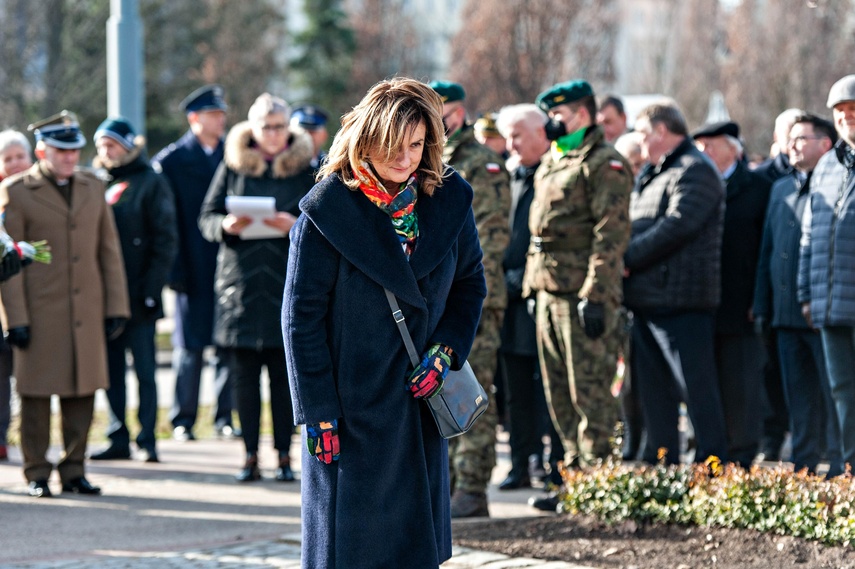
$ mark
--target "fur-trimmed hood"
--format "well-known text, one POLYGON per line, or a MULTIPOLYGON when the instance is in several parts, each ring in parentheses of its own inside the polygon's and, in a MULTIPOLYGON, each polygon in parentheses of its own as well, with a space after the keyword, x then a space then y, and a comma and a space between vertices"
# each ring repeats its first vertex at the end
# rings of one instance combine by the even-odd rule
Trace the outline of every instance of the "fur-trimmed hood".
MULTIPOLYGON (((239 174, 251 177, 261 177, 268 168, 267 162, 254 144, 249 120, 234 125, 226 137, 224 153, 224 161, 229 168, 239 174)), ((294 125, 288 127, 288 145, 285 149, 275 156, 272 162, 272 175, 276 178, 285 178, 299 173, 309 166, 314 152, 313 142, 309 134, 302 128, 294 125)))
POLYGON ((146 138, 142 135, 137 135, 134 139, 134 147, 128 152, 117 160, 112 162, 97 155, 93 158, 92 164, 95 169, 102 168, 108 171, 112 171, 123 166, 130 164, 139 158, 143 154, 146 143, 146 138))

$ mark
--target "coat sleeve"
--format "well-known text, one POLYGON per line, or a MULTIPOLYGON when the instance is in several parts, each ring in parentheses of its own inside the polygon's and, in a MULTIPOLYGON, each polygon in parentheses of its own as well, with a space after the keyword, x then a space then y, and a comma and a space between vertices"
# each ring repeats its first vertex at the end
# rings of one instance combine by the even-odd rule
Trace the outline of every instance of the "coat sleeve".
POLYGON ((704 227, 710 216, 717 215, 724 197, 724 190, 722 180, 705 164, 696 163, 687 167, 680 177, 673 182, 668 190, 668 201, 665 214, 656 220, 648 229, 632 238, 624 258, 626 268, 633 270, 641 270, 669 256, 696 236, 704 227))
POLYGON ((773 242, 772 227, 772 217, 774 202, 774 197, 769 202, 763 226, 762 238, 758 257, 753 304, 754 315, 770 320, 772 315, 771 302, 772 289, 771 272, 770 266, 773 242))
POLYGON ((224 160, 219 166, 213 178, 201 207, 198 222, 199 230, 205 239, 212 242, 222 242, 224 238, 222 223, 227 214, 225 202, 230 178, 229 171, 224 160))
POLYGON ((282 327, 294 415, 295 424, 311 424, 340 418, 342 413, 334 376, 327 325, 332 294, 337 279, 338 267, 338 254, 307 217, 301 214, 290 233, 290 248, 282 311, 282 327))
POLYGON ((99 263, 104 289, 104 316, 130 318, 130 311, 127 282, 120 242, 111 207, 104 198, 98 200, 101 208, 98 249, 99 263))
POLYGON ((151 186, 151 190, 147 196, 146 211, 146 225, 149 229, 151 237, 151 248, 144 280, 143 290, 145 296, 159 299, 177 254, 178 240, 176 211, 173 193, 167 180, 163 175, 154 174, 155 183, 151 186))
POLYGON ((487 294, 487 290, 482 259, 482 252, 473 215, 471 211, 458 237, 458 261, 453 282, 449 291, 443 315, 429 341, 429 345, 440 343, 450 346, 457 358, 452 368, 459 369, 468 356, 480 321, 482 307, 487 294))
POLYGON ((803 215, 800 245, 800 251, 797 278, 797 299, 799 303, 803 304, 811 301, 810 276, 811 254, 812 208, 814 196, 812 191, 811 193, 803 215))
MULTIPOLYGON (((3 314, 2 324, 4 329, 8 329, 31 325, 26 300, 25 278, 24 280, 23 270, 0 285, 0 294, 2 294, 3 314)), ((8 185, 0 184, 0 209, 3 213, 6 232, 15 240, 25 239, 24 229, 25 225, 24 216, 18 201, 10 198, 8 185)))

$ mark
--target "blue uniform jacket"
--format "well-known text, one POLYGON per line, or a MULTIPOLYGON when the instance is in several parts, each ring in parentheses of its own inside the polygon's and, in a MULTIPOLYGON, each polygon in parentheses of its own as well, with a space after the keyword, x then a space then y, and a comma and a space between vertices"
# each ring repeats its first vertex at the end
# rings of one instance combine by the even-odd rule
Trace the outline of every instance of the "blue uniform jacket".
POLYGON ((322 464, 303 450, 302 507, 304 541, 303 566, 312 568, 399 567, 434 569, 451 555, 450 497, 447 446, 424 403, 414 399, 404 385, 412 367, 384 294, 384 286, 396 295, 417 349, 423 352, 433 343, 446 343, 456 352, 456 368, 466 359, 475 336, 486 291, 479 241, 471 207, 472 188, 455 172, 430 197, 420 193, 416 207, 421 236, 408 263, 388 217, 359 191, 351 191, 334 175, 322 181, 300 202, 302 213, 292 230, 282 320, 296 424, 338 420, 342 457, 331 465, 322 464))

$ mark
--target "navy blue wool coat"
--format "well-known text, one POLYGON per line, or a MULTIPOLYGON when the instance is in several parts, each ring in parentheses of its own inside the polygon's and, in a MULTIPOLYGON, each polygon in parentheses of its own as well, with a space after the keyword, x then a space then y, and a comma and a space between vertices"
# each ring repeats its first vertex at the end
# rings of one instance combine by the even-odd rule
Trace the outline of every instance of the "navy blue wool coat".
POLYGON ((467 357, 475 335, 486 290, 477 232, 471 207, 472 189, 456 172, 430 197, 420 193, 416 207, 421 235, 408 263, 388 216, 358 191, 351 191, 334 175, 317 184, 300 203, 302 213, 292 230, 282 320, 296 425, 338 419, 341 448, 340 460, 328 466, 309 456, 303 443, 302 471, 303 567, 314 568, 435 568, 451 556, 450 494, 447 449, 425 404, 414 399, 404 385, 412 367, 384 294, 384 286, 396 295, 417 349, 423 351, 436 342, 451 346, 457 357, 453 367, 459 367, 467 357))
POLYGON ((202 235, 198 227, 198 219, 202 204, 214 175, 224 155, 222 141, 211 155, 206 154, 195 135, 189 129, 179 140, 160 151, 152 161, 154 168, 166 176, 174 193, 179 241, 178 252, 168 282, 169 286, 181 292, 176 296, 175 330, 172 338, 173 344, 191 350, 198 350, 214 343, 212 337, 214 318, 214 281, 218 244, 207 241, 202 235))

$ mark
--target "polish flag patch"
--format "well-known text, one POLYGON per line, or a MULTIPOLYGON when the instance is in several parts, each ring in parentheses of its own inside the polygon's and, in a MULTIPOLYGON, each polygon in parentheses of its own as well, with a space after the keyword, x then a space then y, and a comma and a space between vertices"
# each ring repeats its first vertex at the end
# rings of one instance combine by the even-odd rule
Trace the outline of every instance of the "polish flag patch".
POLYGON ((614 170, 618 171, 622 171, 623 169, 623 164, 618 160, 610 160, 609 163, 609 167, 614 170))
POLYGON ((499 164, 495 163, 487 163, 486 166, 487 171, 492 174, 496 174, 500 172, 501 171, 501 167, 499 164))
POLYGON ((129 183, 126 181, 121 182, 112 186, 107 190, 105 195, 107 203, 110 205, 114 205, 118 202, 122 195, 125 190, 129 187, 129 183))

